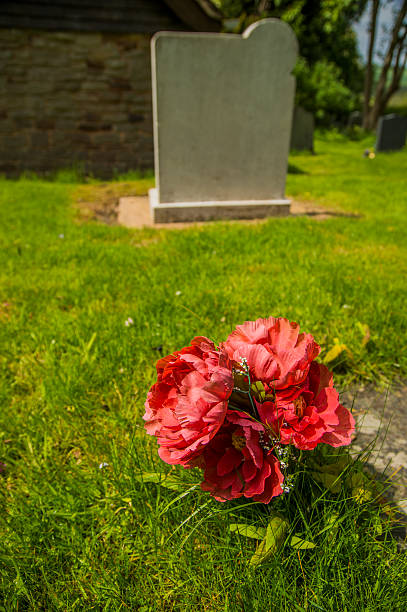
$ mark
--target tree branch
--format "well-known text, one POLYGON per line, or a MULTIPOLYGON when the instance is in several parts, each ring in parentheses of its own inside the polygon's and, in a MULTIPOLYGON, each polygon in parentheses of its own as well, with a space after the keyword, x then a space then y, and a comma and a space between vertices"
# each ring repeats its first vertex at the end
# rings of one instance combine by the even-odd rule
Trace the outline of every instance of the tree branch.
POLYGON ((369 30, 370 35, 369 40, 367 60, 364 85, 364 95, 363 118, 363 126, 366 130, 369 127, 368 122, 369 122, 370 102, 372 90, 373 76, 373 56, 377 24, 377 17, 380 4, 380 0, 372 0, 372 6, 369 30))
POLYGON ((383 106, 386 106, 392 96, 399 88, 400 83, 404 70, 406 62, 407 56, 407 50, 404 44, 406 40, 407 36, 407 25, 403 34, 399 39, 397 44, 398 48, 397 55, 392 67, 392 79, 390 84, 387 89, 384 93, 383 102, 383 106), (400 62, 402 55, 403 51, 406 51, 404 58, 402 62, 400 62))
POLYGON ((375 94, 375 99, 373 108, 369 114, 369 127, 373 128, 376 124, 380 113, 384 110, 386 102, 389 98, 388 97, 389 88, 386 89, 387 76, 392 63, 395 51, 399 43, 403 48, 405 36, 400 37, 400 31, 403 27, 404 20, 407 13, 407 0, 403 0, 403 2, 394 23, 388 48, 379 78, 375 94))
POLYGON ((403 4, 397 17, 393 27, 390 43, 386 55, 382 68, 376 93, 380 96, 381 91, 384 90, 386 82, 387 74, 390 67, 397 44, 399 40, 399 32, 402 26, 405 17, 407 13, 407 0, 404 0, 403 4))

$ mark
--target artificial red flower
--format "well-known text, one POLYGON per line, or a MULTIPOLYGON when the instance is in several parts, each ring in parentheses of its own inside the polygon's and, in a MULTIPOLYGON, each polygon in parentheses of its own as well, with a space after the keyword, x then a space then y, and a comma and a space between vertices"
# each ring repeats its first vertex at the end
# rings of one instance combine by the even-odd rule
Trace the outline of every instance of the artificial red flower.
POLYGON ((270 317, 266 319, 260 318, 253 322, 249 320, 236 328, 222 345, 232 361, 239 364, 246 360, 251 376, 255 379, 261 381, 271 389, 284 389, 302 383, 306 377, 311 363, 320 352, 320 348, 310 334, 300 333, 298 324, 283 318, 270 317))
POLYGON ((320 442, 336 447, 350 444, 355 425, 353 417, 349 411, 340 404, 338 394, 333 385, 332 373, 323 365, 312 361, 306 381, 294 389, 288 398, 276 391, 274 399, 263 403, 256 403, 258 413, 262 422, 268 425, 274 436, 283 444, 292 444, 301 450, 313 450, 320 442))
POLYGON ((225 418, 228 405, 227 401, 233 389, 233 375, 229 359, 223 351, 217 351, 213 342, 203 337, 197 337, 192 340, 191 345, 158 361, 156 366, 158 379, 149 391, 145 405, 146 411, 144 417, 147 433, 156 436, 159 446, 159 456, 167 463, 187 466, 192 459, 199 455, 221 426, 225 418))
POLYGON ((199 465, 204 468, 204 480, 201 484, 202 489, 209 492, 219 501, 226 501, 244 496, 258 502, 269 503, 272 498, 279 495, 283 492, 282 485, 284 478, 280 470, 279 462, 272 450, 272 444, 263 425, 244 413, 236 411, 228 411, 225 421, 220 430, 207 446, 199 460, 199 465))

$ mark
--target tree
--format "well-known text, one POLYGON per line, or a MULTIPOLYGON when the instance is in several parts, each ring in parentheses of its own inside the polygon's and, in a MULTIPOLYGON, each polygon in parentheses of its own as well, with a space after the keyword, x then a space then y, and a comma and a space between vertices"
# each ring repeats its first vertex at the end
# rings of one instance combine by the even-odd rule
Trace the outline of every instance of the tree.
POLYGON ((297 82, 296 102, 314 113, 319 123, 343 122, 349 113, 359 106, 359 95, 362 91, 363 71, 358 54, 356 37, 351 24, 362 15, 368 0, 214 0, 226 17, 240 17, 239 33, 252 22, 263 17, 277 17, 287 22, 293 29, 299 41, 300 58, 295 71, 297 82))
POLYGON ((391 97, 400 87, 401 79, 407 63, 407 0, 399 2, 394 2, 394 20, 388 36, 387 47, 375 92, 373 104, 371 100, 374 65, 373 61, 377 30, 377 25, 380 8, 383 4, 382 0, 372 0, 369 31, 369 39, 367 63, 365 75, 364 95, 363 128, 372 129, 376 127, 379 116, 383 114, 391 97))

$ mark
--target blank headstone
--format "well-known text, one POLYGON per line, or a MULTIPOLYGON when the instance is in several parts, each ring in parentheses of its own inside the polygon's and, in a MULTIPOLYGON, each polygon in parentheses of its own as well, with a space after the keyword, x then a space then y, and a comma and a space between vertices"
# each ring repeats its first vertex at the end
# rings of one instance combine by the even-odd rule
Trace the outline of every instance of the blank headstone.
POLYGON ((348 120, 347 126, 348 128, 361 127, 362 125, 363 120, 363 116, 361 111, 354 111, 350 113, 348 120))
POLYGON ((407 127, 407 118, 399 116, 395 114, 391 114, 380 117, 379 120, 377 129, 376 144, 376 151, 390 151, 402 149, 406 143, 407 127))
POLYGON ((253 24, 242 35, 165 32, 156 34, 152 41, 153 101, 154 122, 156 189, 149 195, 155 222, 190 221, 217 218, 243 218, 262 217, 274 214, 289 214, 289 202, 284 195, 295 86, 295 80, 291 73, 297 57, 297 41, 291 28, 281 20, 267 19, 253 24))
POLYGON ((300 151, 306 150, 313 151, 314 129, 314 118, 312 114, 299 106, 295 106, 294 110, 291 135, 290 149, 300 151))

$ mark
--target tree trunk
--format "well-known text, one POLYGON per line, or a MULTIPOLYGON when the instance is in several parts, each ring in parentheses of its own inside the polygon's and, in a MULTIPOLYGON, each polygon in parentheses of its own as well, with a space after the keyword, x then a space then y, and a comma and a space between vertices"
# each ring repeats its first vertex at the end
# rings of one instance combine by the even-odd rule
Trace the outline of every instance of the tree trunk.
POLYGON ((369 38, 368 52, 364 86, 363 124, 363 129, 369 129, 369 116, 371 107, 370 102, 372 92, 373 74, 373 56, 377 23, 378 12, 380 4, 380 0, 372 0, 372 6, 369 30, 370 35, 369 38))
MULTIPOLYGON (((384 111, 388 99, 387 95, 390 91, 390 87, 386 87, 388 73, 391 67, 396 48, 400 45, 397 55, 397 60, 399 62, 406 38, 406 32, 400 36, 400 32, 403 27, 403 23, 407 13, 407 0, 404 0, 396 19, 393 28, 389 45, 382 68, 376 90, 374 104, 369 114, 369 129, 375 128, 379 117, 384 111)), ((393 69, 398 71, 401 66, 395 65, 393 69)))
POLYGON ((271 4, 269 0, 260 0, 258 4, 257 11, 259 15, 263 15, 261 14, 270 9, 270 4, 271 4))

